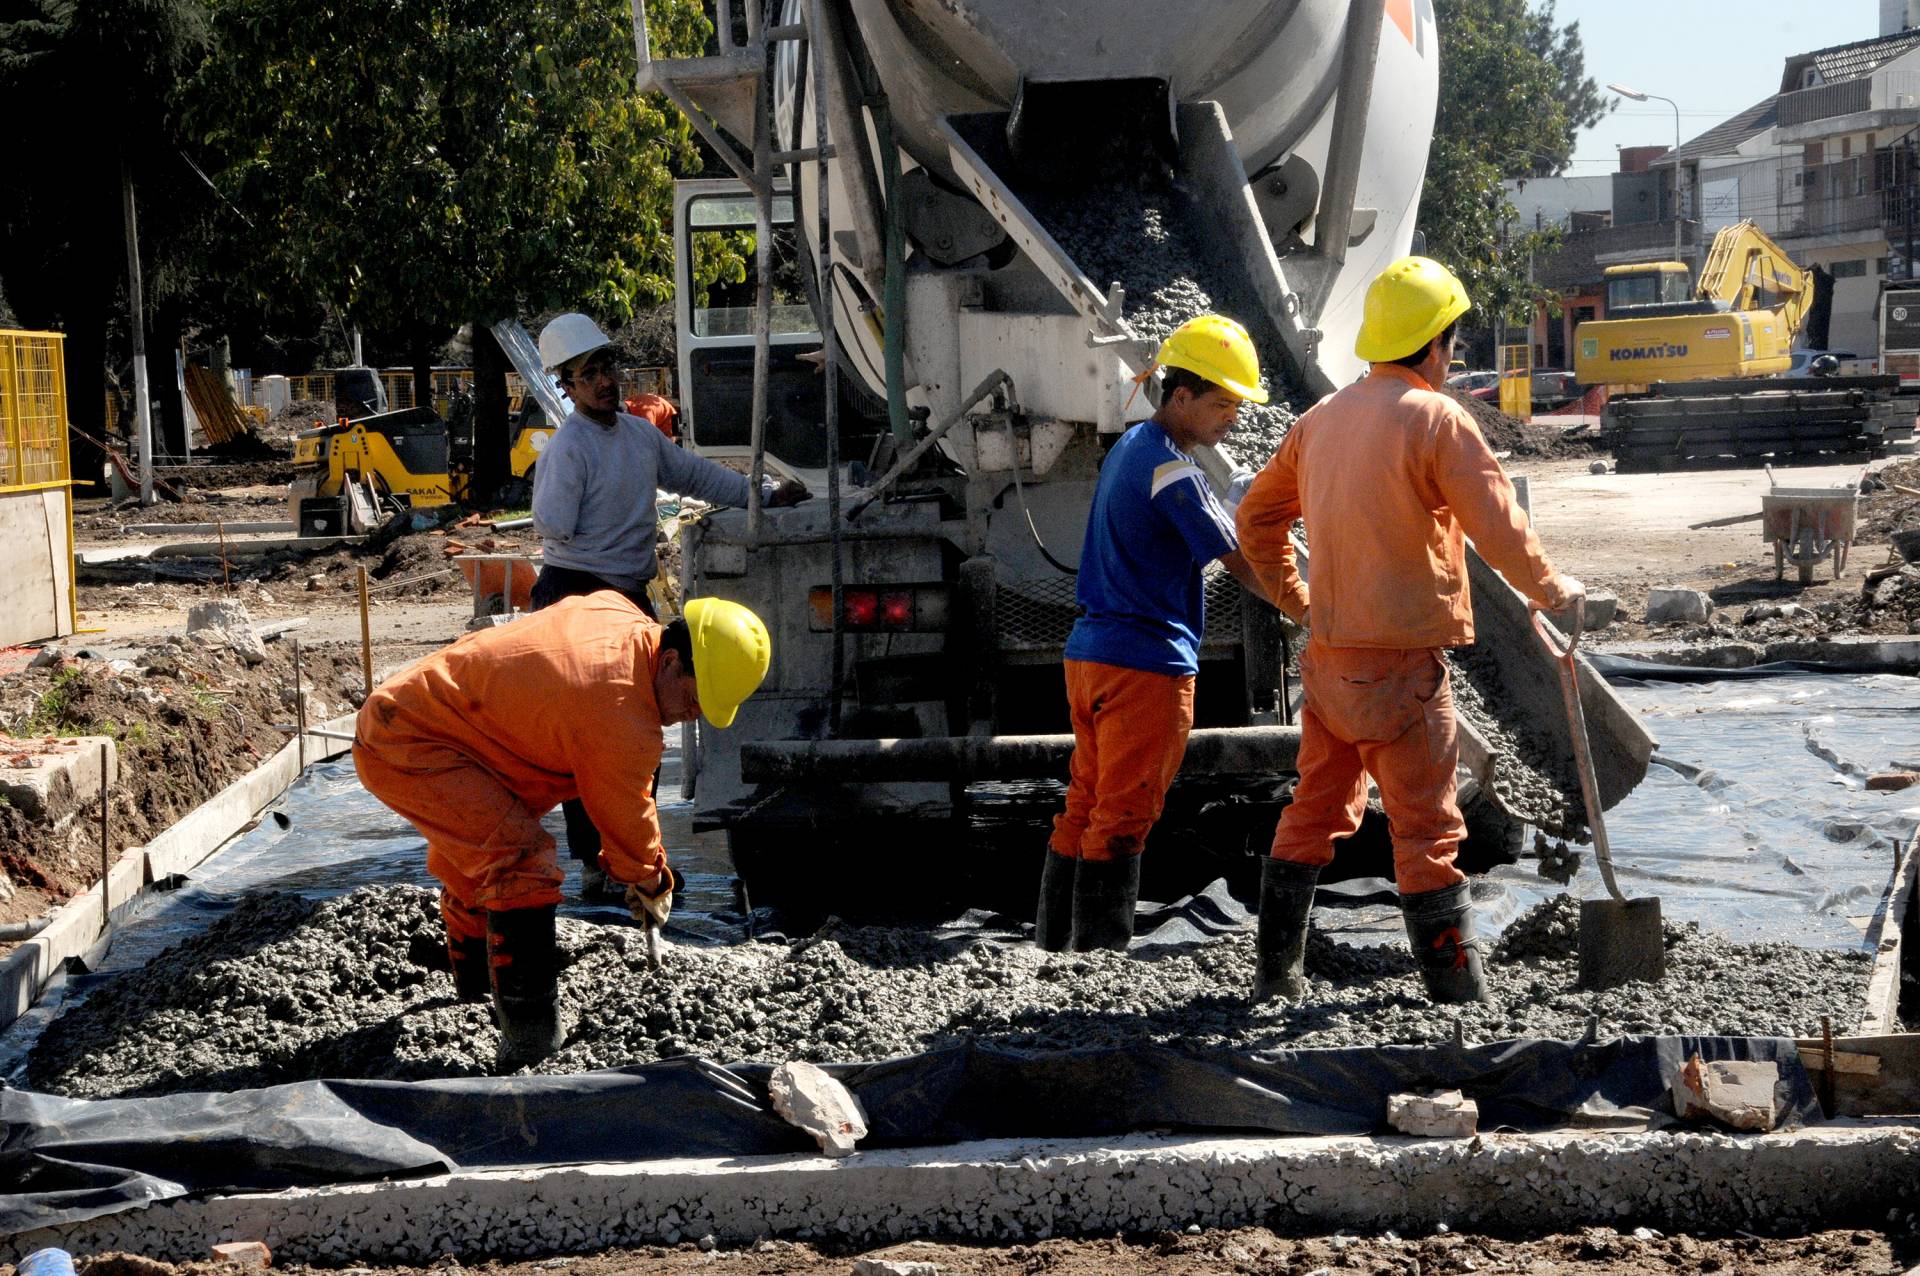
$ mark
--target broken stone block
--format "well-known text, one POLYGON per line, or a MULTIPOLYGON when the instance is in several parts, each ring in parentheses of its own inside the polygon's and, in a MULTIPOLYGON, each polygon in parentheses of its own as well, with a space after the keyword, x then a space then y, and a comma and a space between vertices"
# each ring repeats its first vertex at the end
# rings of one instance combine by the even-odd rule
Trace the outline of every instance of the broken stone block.
POLYGON ((105 779, 110 785, 117 777, 118 746, 109 736, 85 736, 54 739, 8 740, 0 751, 0 797, 34 821, 59 820, 77 808, 97 802, 102 783, 101 746, 106 745, 105 779))
MULTIPOLYGON (((1582 620, 1582 631, 1591 632, 1605 628, 1615 620, 1618 609, 1618 596, 1612 592, 1595 590, 1586 594, 1582 620)), ((1571 632, 1572 611, 1570 606, 1547 613, 1549 620, 1564 634, 1571 632)))
POLYGON ((1772 1129, 1775 1121, 1775 1091, 1779 1076, 1778 1064, 1771 1061, 1705 1061, 1696 1053, 1677 1071, 1672 1084, 1672 1098, 1676 1115, 1685 1120, 1715 1119, 1737 1130, 1764 1131, 1772 1129))
POLYGON ((188 613, 187 632, 190 637, 200 635, 204 640, 225 643, 250 666, 262 663, 266 657, 264 645, 254 630, 244 604, 231 600, 216 600, 194 604, 188 613))
POLYGON ((797 1061, 782 1064, 774 1070, 769 1083, 771 1101, 778 1114, 813 1137, 827 1156, 850 1156, 858 1140, 868 1133, 867 1118, 856 1097, 841 1083, 814 1064, 797 1061))
POLYGON ((49 645, 41 647, 26 667, 30 669, 42 668, 60 663, 66 657, 63 649, 56 645, 49 645))
POLYGON ((1645 623, 1698 623, 1706 621, 1713 608, 1709 596, 1703 591, 1681 588, 1657 587, 1649 591, 1645 623))
POLYGON ((1904 770, 1896 770, 1874 774, 1868 777, 1864 783, 1865 789, 1879 791, 1897 791, 1906 789, 1920 782, 1920 772, 1904 770))
POLYGON ((1784 604, 1759 604, 1748 608, 1742 618, 1742 624, 1751 624, 1769 620, 1792 620, 1811 615, 1810 609, 1798 603, 1786 603, 1784 604))
POLYGON ((271 1252, 264 1243, 255 1241, 216 1244, 211 1247, 212 1261, 231 1263, 247 1268, 264 1269, 271 1266, 271 1252))
POLYGON ((1388 1100, 1387 1115, 1389 1125, 1400 1132, 1417 1137, 1460 1138, 1473 1136, 1477 1130, 1478 1109, 1476 1102, 1465 1097, 1461 1091, 1452 1090, 1431 1095, 1407 1094, 1391 1095, 1388 1100))
POLYGON ((851 1276, 938 1276, 940 1268, 932 1262, 879 1259, 860 1259, 855 1262, 851 1276))

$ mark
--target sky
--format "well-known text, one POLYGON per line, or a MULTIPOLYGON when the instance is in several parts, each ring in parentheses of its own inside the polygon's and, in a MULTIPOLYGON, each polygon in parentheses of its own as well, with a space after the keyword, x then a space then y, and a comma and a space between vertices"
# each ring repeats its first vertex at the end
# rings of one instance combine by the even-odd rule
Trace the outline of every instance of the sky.
MULTIPOLYGON (((1681 138, 1687 140, 1777 91, 1786 56, 1879 35, 1879 0, 1562 0, 1555 10, 1560 25, 1578 20, 1589 75, 1600 85, 1612 82, 1673 99, 1679 106, 1681 138)), ((1673 145, 1674 109, 1663 101, 1632 102, 1607 95, 1617 107, 1576 140, 1571 175, 1591 175, 1617 171, 1617 147, 1640 145, 1673 145)))

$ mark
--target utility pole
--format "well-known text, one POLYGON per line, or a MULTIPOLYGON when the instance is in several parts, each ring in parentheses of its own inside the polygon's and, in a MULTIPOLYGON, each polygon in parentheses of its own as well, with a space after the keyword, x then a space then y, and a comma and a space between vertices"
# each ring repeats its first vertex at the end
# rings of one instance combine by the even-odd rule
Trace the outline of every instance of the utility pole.
POLYGON ((129 277, 129 304, 136 406, 136 434, 140 503, 143 507, 153 505, 153 474, 151 398, 146 361, 143 296, 137 239, 135 195, 130 162, 122 160, 122 190, 129 277))

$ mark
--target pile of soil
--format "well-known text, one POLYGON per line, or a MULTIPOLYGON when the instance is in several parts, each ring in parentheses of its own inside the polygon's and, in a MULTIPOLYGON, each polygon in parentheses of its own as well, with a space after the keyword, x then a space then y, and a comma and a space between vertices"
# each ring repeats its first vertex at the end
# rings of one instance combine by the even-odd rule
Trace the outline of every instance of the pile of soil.
POLYGON ((357 591, 357 567, 366 564, 375 599, 423 599, 464 596, 471 590, 464 575, 452 558, 461 553, 537 555, 541 539, 529 530, 503 533, 478 526, 407 533, 379 548, 343 548, 324 555, 273 555, 256 570, 262 579, 273 585, 295 584, 308 591, 357 591))
POLYGON ((1519 457, 1548 458, 1588 455, 1594 451, 1598 442, 1597 437, 1580 436, 1566 437, 1559 427, 1534 425, 1509 415, 1493 404, 1449 387, 1444 392, 1468 411, 1491 448, 1496 452, 1507 452, 1519 457))
MULTIPOLYGON (((1430 1005, 1405 947, 1355 948, 1311 935, 1306 964, 1312 985, 1299 1003, 1249 1007, 1255 944, 1250 931, 1139 959, 1116 953, 1048 954, 1026 944, 936 938, 923 930, 829 925, 799 942, 670 949, 662 972, 651 971, 639 929, 561 920, 561 1001, 573 1024, 564 1048, 536 1070, 568 1074, 694 1053, 720 1061, 875 1060, 969 1041, 1041 1049, 1157 1043, 1242 1052, 1264 1049, 1447 1041, 1458 1027, 1471 1040, 1533 1037, 1578 1038, 1595 1015, 1610 1033, 1807 1035, 1826 1013, 1844 1027, 1859 1019, 1870 963, 1864 954, 1733 943, 1690 926, 1667 926, 1667 978, 1598 995, 1577 990, 1577 901, 1562 895, 1517 920, 1489 959, 1491 1002, 1480 1006, 1430 1005)), ((435 893, 415 886, 371 886, 319 903, 284 893, 248 896, 223 920, 136 970, 118 975, 52 1023, 28 1063, 31 1088, 78 1097, 106 1097, 262 1086, 326 1076, 408 1079, 492 1074, 499 1038, 485 1005, 454 1001, 435 893)))
MULTIPOLYGON (((148 647, 133 661, 74 658, 0 677, 0 733, 28 741, 49 736, 107 735, 118 742, 118 777, 108 803, 114 852, 144 843, 277 751, 290 738, 269 725, 293 720, 291 646, 285 642, 268 643, 264 662, 250 667, 226 645, 181 636, 148 647)), ((19 808, 0 803, 0 922, 34 917, 99 880, 99 833, 96 813, 48 811, 43 819, 31 819, 19 808)), ((341 647, 338 652, 305 647, 301 656, 310 720, 349 711, 363 692, 357 652, 341 647)))
POLYGON ((180 493, 182 500, 162 499, 145 508, 134 503, 122 503, 110 507, 97 504, 85 513, 78 505, 75 512, 76 530, 118 533, 130 526, 153 524, 180 524, 284 521, 288 504, 283 496, 268 494, 241 494, 216 490, 204 492, 189 488, 180 493))
POLYGON ((217 459, 209 463, 183 466, 155 466, 155 478, 178 491, 191 489, 205 491, 252 486, 285 486, 293 480, 294 473, 290 457, 274 456, 237 460, 217 459))
MULTIPOLYGON (((1722 1238, 1662 1234, 1654 1229, 1598 1227, 1528 1239, 1449 1232, 1426 1237, 1284 1235, 1264 1227, 1204 1230, 1196 1225, 1183 1232, 1076 1239, 1059 1238, 1002 1246, 910 1240, 868 1252, 768 1238, 738 1252, 715 1248, 707 1241, 521 1262, 486 1261, 467 1268, 492 1276, 545 1276, 557 1267, 574 1276, 627 1276, 638 1271, 667 1274, 710 1272, 718 1264, 735 1276, 843 1276, 858 1257, 929 1266, 952 1276, 1014 1272, 1067 1276, 1178 1276, 1229 1271, 1261 1276, 1310 1276, 1315 1273, 1421 1273, 1427 1276, 1466 1276, 1471 1273, 1559 1273, 1568 1276, 1643 1276, 1650 1271, 1740 1273, 1744 1276, 1897 1276, 1913 1256, 1910 1237, 1895 1241, 1879 1231, 1834 1230, 1777 1239, 1744 1234, 1722 1238)), ((131 1254, 106 1253, 81 1265, 78 1276, 231 1276, 232 1266, 198 1262, 178 1266, 131 1254)), ((365 1276, 400 1276, 422 1268, 351 1268, 365 1276)), ((442 1262, 458 1276, 462 1265, 442 1262)))
POLYGON ((1897 491, 1894 485, 1920 490, 1920 459, 1908 459, 1888 464, 1873 473, 1882 485, 1862 495, 1858 503, 1856 531, 1858 540, 1865 543, 1885 543, 1893 531, 1920 529, 1920 497, 1897 491))

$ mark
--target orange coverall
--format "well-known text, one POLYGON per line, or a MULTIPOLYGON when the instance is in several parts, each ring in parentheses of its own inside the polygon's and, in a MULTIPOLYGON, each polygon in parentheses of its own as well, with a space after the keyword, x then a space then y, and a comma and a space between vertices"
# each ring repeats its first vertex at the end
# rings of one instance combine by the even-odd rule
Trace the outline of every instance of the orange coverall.
POLYGON ((1506 476, 1466 410, 1402 365, 1375 364, 1370 375, 1324 399, 1298 420, 1238 506, 1237 527, 1242 551, 1282 610, 1298 621, 1312 607, 1311 637, 1301 662, 1305 695, 1298 786, 1273 840, 1275 858, 1320 866, 1332 860, 1333 841, 1357 830, 1365 808, 1367 772, 1377 780, 1392 831, 1397 883, 1404 894, 1440 889, 1463 879, 1452 862, 1466 830, 1454 797, 1458 744, 1449 680, 1438 649, 1471 644, 1474 634, 1464 539, 1517 588, 1539 604, 1556 608, 1568 600, 1506 476), (1297 569, 1289 528, 1304 517, 1313 557, 1311 599, 1297 569))
POLYGON ((1055 818, 1050 847, 1066 858, 1107 861, 1141 854, 1148 834, 1160 816, 1167 794, 1181 764, 1193 719, 1195 676, 1142 671, 1098 662, 1067 659, 1064 665, 1075 743, 1071 761, 1071 779, 1063 812, 1055 818))
POLYGON ((650 422, 670 440, 677 437, 675 422, 678 411, 671 402, 663 397, 649 392, 642 392, 627 399, 625 405, 627 412, 650 422))
POLYGON ((442 908, 452 938, 485 936, 485 912, 557 905, 562 881, 554 838, 539 825, 540 816, 564 800, 580 797, 604 836, 599 863, 612 880, 644 882, 666 863, 651 783, 663 751, 662 725, 654 691, 661 627, 620 594, 609 590, 568 599, 505 626, 479 631, 418 662, 375 689, 357 716, 354 759, 366 788, 415 825, 427 840, 427 870, 443 883, 442 908))

